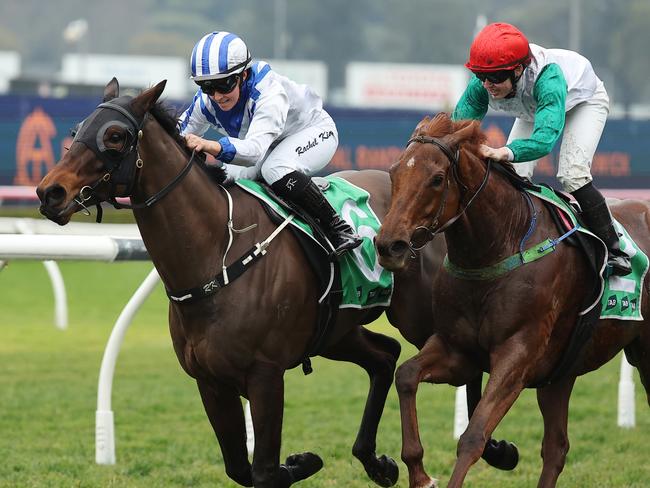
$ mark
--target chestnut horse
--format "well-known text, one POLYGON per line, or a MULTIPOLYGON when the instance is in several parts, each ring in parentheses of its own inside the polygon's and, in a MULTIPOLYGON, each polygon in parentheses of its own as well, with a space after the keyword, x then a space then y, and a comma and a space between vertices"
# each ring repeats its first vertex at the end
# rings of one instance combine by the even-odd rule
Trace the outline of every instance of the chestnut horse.
MULTIPOLYGON (((239 257, 277 230, 258 200, 237 187, 226 189, 215 184, 206 174, 207 166, 188 151, 172 117, 158 100, 165 86, 165 81, 135 97, 120 97, 117 79, 105 86, 104 102, 81 124, 70 149, 37 187, 43 215, 64 226, 75 212, 105 200, 115 203, 116 196, 130 196, 134 213, 142 238, 167 290, 187 290, 208 283, 221 271, 227 248, 231 257, 239 257), (244 233, 236 233, 230 245, 229 234, 257 224, 244 233)), ((174 348, 183 369, 196 380, 205 409, 221 447, 227 475, 243 486, 282 488, 313 474, 323 466, 319 457, 310 453, 290 456, 284 465, 279 465, 284 394, 283 372, 301 362, 315 333, 319 292, 317 280, 295 236, 286 230, 279 233, 269 245, 266 255, 239 278, 209 295, 190 303, 169 302, 169 325, 174 348), (247 455, 244 417, 240 396, 250 399, 256 442, 251 466, 247 455)), ((367 371, 371 384, 353 451, 373 481, 382 486, 392 486, 398 478, 398 467, 392 458, 375 455, 376 432, 400 351, 398 341, 362 327, 379 317, 383 309, 341 309, 320 355, 327 358, 355 363, 367 371)), ((388 320, 412 343, 420 348, 432 332, 431 285, 445 251, 443 242, 419 252, 402 273, 395 274, 392 304, 386 311, 388 320)), ((386 213, 390 197, 390 180, 385 172, 371 170, 341 173, 341 177, 370 192, 373 209, 381 220, 386 213)), ((501 451, 486 448, 487 461, 505 470, 515 466, 517 453, 501 440, 501 451)), ((480 395, 480 379, 467 387, 477 402, 480 395)))
MULTIPOLYGON (((487 371, 491 375, 467 428, 458 443, 457 459, 447 487, 460 488, 470 468, 480 457, 484 444, 525 387, 537 387, 537 401, 545 423, 542 447, 543 468, 537 487, 555 488, 569 449, 567 429, 569 399, 576 377, 601 367, 623 348, 630 362, 637 367, 647 393, 650 387, 650 332, 647 321, 600 320, 578 356, 576 365, 549 383, 548 378, 562 357, 586 297, 596 277, 578 248, 561 243, 548 255, 494 278, 471 280, 443 269, 436 273, 432 305, 436 315, 436 331, 418 354, 397 368, 396 378, 402 421, 402 457, 409 470, 410 488, 436 487, 423 468, 423 447, 419 437, 415 398, 419 382, 460 385, 487 371)), ((448 262, 457 270, 484 270, 519 252, 520 242, 530 227, 533 212, 526 198, 501 172, 491 171, 491 165, 501 164, 512 172, 510 163, 486 162, 477 156, 478 144, 485 139, 476 121, 453 122, 445 113, 425 118, 417 126, 399 160, 391 167, 392 202, 376 240, 381 265, 396 272, 406 267, 413 244, 442 232, 448 248, 448 262)), ((650 203, 629 200, 612 204, 612 212, 646 254, 650 251, 650 203)), ((527 242, 535 244, 559 233, 546 207, 536 198, 532 200, 538 224, 527 242)), ((646 317, 650 312, 648 282, 644 282, 641 308, 646 317)))

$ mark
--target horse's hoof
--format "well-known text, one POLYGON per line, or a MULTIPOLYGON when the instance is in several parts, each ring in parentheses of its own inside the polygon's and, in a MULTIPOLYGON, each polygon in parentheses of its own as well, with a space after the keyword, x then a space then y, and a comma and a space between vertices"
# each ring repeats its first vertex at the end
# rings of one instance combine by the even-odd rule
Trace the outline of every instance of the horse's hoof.
POLYGON ((384 487, 391 487, 397 482, 399 474, 399 469, 396 463, 392 458, 383 455, 378 458, 374 458, 374 462, 372 462, 370 466, 366 466, 366 471, 369 477, 378 485, 384 487))
POLYGON ((323 460, 317 455, 310 452, 304 452, 306 453, 294 454, 288 456, 283 466, 287 469, 291 476, 292 482, 296 482, 308 478, 323 468, 323 460))
POLYGON ((482 455, 483 459, 490 465, 498 469, 507 471, 512 470, 517 466, 519 459, 518 449, 516 445, 505 440, 497 441, 493 439, 490 439, 487 444, 482 455))

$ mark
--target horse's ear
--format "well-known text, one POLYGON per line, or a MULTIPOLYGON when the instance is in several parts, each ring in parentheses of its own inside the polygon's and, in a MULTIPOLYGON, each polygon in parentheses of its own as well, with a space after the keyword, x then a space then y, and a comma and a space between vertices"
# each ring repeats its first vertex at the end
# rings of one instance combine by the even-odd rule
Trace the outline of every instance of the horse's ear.
POLYGON ((472 141, 476 142, 480 129, 480 124, 477 120, 473 120, 465 126, 453 133, 448 135, 444 138, 449 147, 453 149, 458 149, 461 144, 468 141, 472 141))
POLYGON ((411 138, 416 136, 422 132, 423 128, 427 125, 428 125, 431 120, 430 116, 425 116, 418 124, 411 135, 411 138))
POLYGON ((144 91, 132 100, 132 106, 135 113, 142 116, 151 109, 158 100, 164 90, 167 80, 163 80, 154 86, 144 91))
POLYGON ((113 77, 106 86, 104 90, 103 98, 103 102, 106 102, 115 98, 119 97, 119 84, 117 78, 113 77))

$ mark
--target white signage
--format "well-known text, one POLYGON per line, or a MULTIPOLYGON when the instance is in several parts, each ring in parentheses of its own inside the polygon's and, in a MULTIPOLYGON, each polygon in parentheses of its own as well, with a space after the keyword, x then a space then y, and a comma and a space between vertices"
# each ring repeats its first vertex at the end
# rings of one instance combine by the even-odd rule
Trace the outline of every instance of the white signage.
POLYGON ((19 76, 21 60, 20 55, 14 51, 0 51, 0 93, 8 92, 10 80, 19 76))
POLYGON ((283 60, 270 59, 265 61, 270 65, 273 71, 289 78, 295 82, 301 84, 305 84, 309 86, 325 101, 328 95, 328 72, 327 65, 321 61, 283 60))
POLYGON ((425 110, 442 110, 451 111, 464 91, 469 79, 469 72, 464 67, 455 65, 422 64, 372 63, 353 62, 347 65, 346 74, 346 92, 348 104, 352 106, 375 108, 405 108, 425 110))
POLYGON ((183 57, 141 56, 90 54, 79 54, 64 54, 62 61, 61 80, 65 82, 96 85, 105 85, 115 76, 121 85, 142 89, 150 87, 165 79, 167 82, 163 96, 173 99, 187 100, 192 94, 189 78, 189 61, 183 57))

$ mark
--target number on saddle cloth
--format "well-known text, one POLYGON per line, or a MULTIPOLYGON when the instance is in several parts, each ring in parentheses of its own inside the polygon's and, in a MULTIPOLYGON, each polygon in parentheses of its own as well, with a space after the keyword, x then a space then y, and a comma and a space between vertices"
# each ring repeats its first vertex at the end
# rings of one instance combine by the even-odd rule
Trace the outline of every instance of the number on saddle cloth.
MULTIPOLYGON (((325 194, 332 205, 363 240, 362 245, 339 257, 337 262, 340 268, 343 293, 341 307, 363 308, 389 305, 392 294, 393 275, 379 265, 374 244, 374 239, 381 224, 368 202, 369 193, 339 177, 327 177, 329 185, 325 194)), ((250 180, 237 180, 237 185, 265 203, 286 219, 289 211, 280 205, 262 185, 250 180)), ((291 227, 298 229, 314 239, 313 229, 300 219, 296 218, 291 223, 291 227)), ((329 255, 329 246, 323 251, 329 255)))

